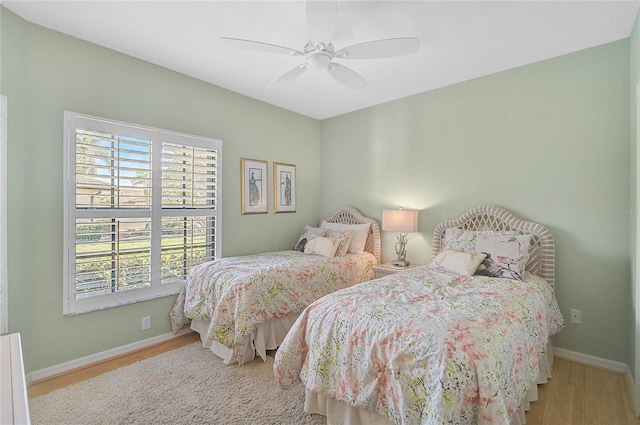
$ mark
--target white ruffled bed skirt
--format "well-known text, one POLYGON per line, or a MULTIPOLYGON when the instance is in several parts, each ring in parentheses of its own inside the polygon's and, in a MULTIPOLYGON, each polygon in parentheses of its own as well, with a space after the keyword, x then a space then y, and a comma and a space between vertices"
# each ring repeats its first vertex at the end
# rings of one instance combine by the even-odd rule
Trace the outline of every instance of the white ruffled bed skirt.
MULTIPOLYGON (((310 413, 321 414, 327 416, 327 425, 392 425, 391 421, 377 413, 352 407, 345 403, 331 399, 306 389, 306 394, 304 408, 305 412, 310 413)), ((514 417, 510 418, 510 425, 523 425, 526 423, 525 414, 530 408, 530 403, 538 399, 538 390, 536 385, 533 385, 527 394, 524 402, 514 417)), ((549 339, 547 352, 540 357, 539 362, 539 372, 538 384, 545 384, 551 377, 553 358, 551 342, 549 339)))
MULTIPOLYGON (((299 315, 298 314, 268 321, 256 329, 253 334, 253 340, 248 343, 244 348, 244 362, 252 361, 255 357, 256 353, 266 362, 266 350, 274 350, 280 345, 291 328, 299 315)), ((199 333, 203 347, 210 349, 214 354, 222 359, 225 364, 232 364, 237 363, 233 350, 208 337, 209 321, 195 320, 191 320, 191 329, 199 333)))

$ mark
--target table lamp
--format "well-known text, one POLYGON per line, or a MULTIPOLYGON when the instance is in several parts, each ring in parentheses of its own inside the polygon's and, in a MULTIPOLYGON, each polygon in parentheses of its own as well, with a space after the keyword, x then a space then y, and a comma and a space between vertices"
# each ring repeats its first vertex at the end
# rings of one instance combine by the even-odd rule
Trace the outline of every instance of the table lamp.
POLYGON ((396 210, 383 210, 382 221, 382 230, 399 232, 397 235, 397 242, 395 246, 395 250, 398 257, 397 259, 390 264, 397 267, 406 267, 411 264, 406 259, 406 254, 407 234, 418 231, 418 210, 404 210, 400 208, 396 210))

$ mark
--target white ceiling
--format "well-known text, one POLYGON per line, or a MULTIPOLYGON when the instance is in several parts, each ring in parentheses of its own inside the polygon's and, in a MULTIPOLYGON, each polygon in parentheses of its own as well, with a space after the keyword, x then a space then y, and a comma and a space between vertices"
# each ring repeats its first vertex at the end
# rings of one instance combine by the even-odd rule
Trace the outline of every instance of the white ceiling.
POLYGON ((312 117, 322 119, 478 77, 629 37, 640 1, 338 1, 336 29, 332 40, 336 49, 358 43, 385 38, 416 37, 420 38, 420 50, 412 55, 393 58, 366 60, 335 59, 360 74, 369 84, 363 89, 353 90, 340 85, 327 72, 310 69, 285 88, 267 88, 268 83, 305 60, 300 57, 233 49, 220 42, 221 36, 255 40, 302 50, 308 38, 305 1, 277 1, 3 1, 2 5, 28 21, 150 62, 274 105, 312 117))

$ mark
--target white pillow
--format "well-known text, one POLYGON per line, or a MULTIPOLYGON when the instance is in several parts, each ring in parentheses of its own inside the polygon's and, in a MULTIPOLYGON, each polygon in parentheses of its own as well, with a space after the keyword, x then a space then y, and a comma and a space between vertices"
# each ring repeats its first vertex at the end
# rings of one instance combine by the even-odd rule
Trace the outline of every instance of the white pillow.
POLYGON ((370 227, 370 223, 358 224, 331 223, 323 220, 320 227, 324 229, 341 231, 348 230, 352 230, 352 238, 349 247, 348 252, 358 254, 363 254, 367 239, 370 227))
POLYGON ((330 258, 334 256, 338 246, 339 241, 324 237, 315 235, 311 235, 308 240, 304 250, 304 254, 312 254, 319 255, 330 258))
POLYGON ((430 266, 437 267, 446 271, 456 273, 461 275, 470 276, 474 274, 486 256, 484 253, 468 253, 460 251, 450 250, 443 250, 433 260, 430 266))

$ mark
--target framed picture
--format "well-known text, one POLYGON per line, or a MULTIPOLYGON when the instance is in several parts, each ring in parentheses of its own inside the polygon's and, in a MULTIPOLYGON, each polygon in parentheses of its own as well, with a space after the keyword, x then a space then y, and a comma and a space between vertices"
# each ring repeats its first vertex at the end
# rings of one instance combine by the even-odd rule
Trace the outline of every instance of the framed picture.
POLYGON ((296 165, 280 163, 275 162, 273 165, 274 179, 274 213, 296 212, 296 165))
POLYGON ((241 170, 242 176, 241 185, 242 207, 242 214, 259 214, 268 212, 267 175, 267 161, 256 160, 241 158, 241 170))

